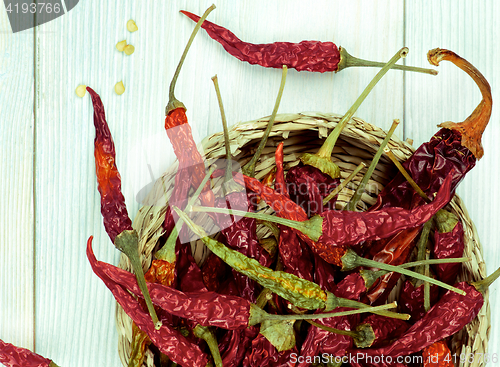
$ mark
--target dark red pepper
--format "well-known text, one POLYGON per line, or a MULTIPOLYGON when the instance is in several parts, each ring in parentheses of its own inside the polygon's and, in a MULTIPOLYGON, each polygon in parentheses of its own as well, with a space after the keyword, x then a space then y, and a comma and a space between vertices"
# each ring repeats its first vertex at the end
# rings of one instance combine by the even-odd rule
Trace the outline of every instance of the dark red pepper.
POLYGON ((94 124, 96 132, 96 136, 94 142, 95 148, 94 155, 95 153, 96 174, 98 185, 98 189, 101 196, 101 211, 103 218, 104 226, 112 242, 114 243, 116 236, 125 230, 132 230, 132 224, 127 211, 124 197, 121 191, 121 178, 115 162, 116 156, 114 143, 107 123, 103 104, 98 94, 91 88, 87 86, 87 90, 91 96, 94 110, 94 124))
POLYGON ((288 172, 286 178, 288 191, 291 199, 301 206, 309 217, 315 214, 321 213, 326 209, 330 210, 335 208, 335 197, 324 205, 322 200, 339 185, 340 179, 334 179, 312 166, 300 164, 291 168, 288 172))
POLYGON ((395 360, 399 356, 405 356, 419 351, 435 342, 454 334, 459 331, 466 325, 476 317, 484 302, 483 296, 475 287, 464 282, 454 285, 460 289, 466 291, 467 295, 463 296, 450 291, 446 293, 430 310, 428 313, 407 330, 404 334, 387 346, 374 349, 354 350, 351 353, 365 356, 362 358, 380 356, 391 357, 395 360))
MULTIPOLYGON (((351 66, 371 66, 380 67, 384 64, 357 59, 348 54, 343 48, 339 48, 331 42, 309 41, 303 41, 299 43, 281 42, 277 42, 270 44, 254 44, 243 42, 228 30, 211 22, 205 21, 202 26, 207 32, 209 36, 221 44, 227 52, 241 61, 245 61, 251 64, 257 64, 265 67, 280 68, 285 65, 289 68, 294 68, 299 71, 324 72, 336 72, 351 66)), ((397 65, 393 68, 421 72, 437 75, 437 72, 433 70, 397 65)), ((196 15, 186 11, 180 11, 194 21, 198 21, 199 17, 196 15)))
MULTIPOLYGON (((434 246, 432 251, 433 257, 438 259, 462 257, 465 247, 463 226, 459 219, 451 213, 447 213, 452 217, 450 222, 445 222, 441 221, 437 222, 437 228, 434 234, 434 246)), ((450 284, 454 283, 462 264, 453 264, 445 264, 435 265, 433 268, 436 272, 437 277, 444 282, 450 284)), ((436 215, 437 217, 440 213, 439 211, 436 215)))
MULTIPOLYGON (((440 49, 435 49, 428 52, 428 59, 432 64, 437 65, 444 59, 452 62, 471 76, 478 86, 482 95, 482 100, 473 112, 467 119, 460 123, 447 122, 440 125, 443 129, 439 130, 428 143, 423 143, 403 165, 420 188, 430 197, 437 192, 446 177, 451 173, 453 174, 452 193, 464 177, 475 165, 476 159, 480 159, 484 153, 481 144, 481 137, 489 121, 491 114, 492 102, 491 89, 488 82, 480 72, 471 64, 451 51, 440 49)), ((402 175, 398 174, 384 189, 377 198, 377 203, 369 210, 378 210, 385 207, 405 205, 408 209, 420 204, 423 200, 402 175)))
POLYGON ((87 244, 87 256, 95 274, 99 276, 110 290, 119 304, 139 328, 148 335, 152 342, 158 347, 160 351, 168 356, 173 361, 184 366, 205 367, 208 362, 206 354, 202 352, 200 348, 188 340, 178 331, 172 328, 165 323, 159 330, 156 330, 150 316, 145 312, 140 304, 128 291, 115 281, 108 276, 114 274, 123 274, 127 273, 127 277, 138 287, 132 274, 115 267, 113 267, 113 271, 106 273, 103 269, 103 263, 97 261, 92 250, 92 237, 90 237, 87 244))
MULTIPOLYGON (((318 355, 326 354, 332 356, 344 356, 347 350, 353 346, 353 340, 350 336, 332 333, 312 325, 308 331, 307 337, 302 346, 300 356, 304 362, 297 365, 304 367, 308 365, 307 361, 318 355)), ((357 273, 352 273, 344 278, 337 286, 333 293, 337 296, 351 299, 357 301, 365 290, 364 281, 357 273)), ((321 325, 341 330, 352 330, 359 319, 359 315, 353 315, 351 316, 346 316, 322 319, 317 321, 321 325)), ((339 312, 349 310, 346 308, 338 308, 331 312, 339 312)))
MULTIPOLYGON (((415 322, 419 320, 424 316, 426 312, 424 308, 424 284, 417 286, 410 280, 406 280, 403 285, 399 295, 398 304, 401 312, 410 314, 411 316, 410 322, 415 322)), ((439 290, 437 286, 430 286, 430 299, 431 305, 434 305, 437 301, 439 297, 439 290)))
POLYGON ((24 348, 18 347, 0 340, 0 363, 8 367, 58 367, 55 363, 50 360, 28 350, 24 348))

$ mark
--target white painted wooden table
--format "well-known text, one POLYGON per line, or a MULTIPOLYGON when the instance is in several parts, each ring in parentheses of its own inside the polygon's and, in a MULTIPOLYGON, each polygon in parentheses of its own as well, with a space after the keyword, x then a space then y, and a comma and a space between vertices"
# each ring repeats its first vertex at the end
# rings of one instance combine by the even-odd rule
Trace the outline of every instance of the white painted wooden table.
MULTIPOLYGON (((94 249, 99 260, 116 263, 119 255, 104 232, 94 174, 92 108, 90 98, 79 99, 73 92, 78 84, 91 85, 102 97, 117 149, 117 161, 123 180, 123 188, 130 214, 134 215, 140 206, 135 197, 152 180, 148 164, 155 179, 173 162, 173 154, 164 130, 164 109, 168 96, 168 84, 194 23, 177 12, 182 9, 200 14, 212 3, 208 1, 124 1, 82 0, 71 12, 34 30, 12 34, 4 7, 0 8, 0 339, 35 350, 62 366, 119 366, 112 295, 92 272, 85 256, 86 239, 94 234, 94 249), (131 57, 118 52, 114 44, 125 39, 137 48, 131 57), (114 94, 113 85, 122 79, 127 89, 121 97, 114 94), (135 19, 140 31, 132 34, 125 29, 129 18, 135 19)), ((242 39, 256 43, 310 40, 334 41, 356 56, 386 62, 403 44, 411 49, 406 64, 427 67, 426 52, 435 47, 450 48, 473 63, 491 83, 494 101, 499 101, 500 75, 498 69, 500 34, 500 2, 493 0, 471 1, 330 1, 262 0, 242 1, 220 0, 209 19, 232 30, 242 39)), ((229 124, 270 115, 282 73, 236 61, 201 30, 193 44, 177 86, 176 95, 185 103, 197 140, 222 129, 211 76, 218 75, 229 124)), ((403 120, 398 136, 413 138, 415 147, 430 138, 439 122, 464 120, 480 101, 480 93, 471 79, 450 63, 442 63, 438 77, 392 71, 380 83, 355 115, 387 129, 395 117, 403 120)), ((489 274, 500 266, 498 243, 500 237, 499 210, 500 113, 496 106, 483 140, 485 155, 457 190, 464 200, 481 238, 489 274)), ((290 70, 279 112, 322 111, 344 113, 377 71, 370 69, 348 69, 338 74, 315 74, 290 70)), ((500 283, 491 287, 492 325, 489 353, 500 353, 499 315, 495 312, 500 304, 500 283)))

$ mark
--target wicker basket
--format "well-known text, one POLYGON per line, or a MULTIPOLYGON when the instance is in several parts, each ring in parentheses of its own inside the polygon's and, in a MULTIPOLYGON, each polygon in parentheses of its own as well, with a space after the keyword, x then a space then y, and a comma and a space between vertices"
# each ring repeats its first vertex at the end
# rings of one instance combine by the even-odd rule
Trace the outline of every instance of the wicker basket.
MULTIPOLYGON (((277 116, 267 145, 256 168, 256 178, 263 178, 274 166, 274 152, 279 142, 284 141, 284 158, 286 170, 297 164, 301 154, 305 152, 316 152, 330 131, 335 127, 341 116, 328 113, 308 112, 306 113, 282 114, 277 116)), ((385 136, 384 131, 358 118, 353 118, 344 129, 333 153, 333 159, 342 170, 342 179, 346 178, 361 161, 369 162, 385 136)), ((153 249, 162 233, 162 225, 166 210, 165 205, 154 205, 154 203, 165 203, 172 190, 177 162, 157 182, 146 200, 150 205, 143 206, 139 211, 133 224, 140 236, 140 250, 143 255, 143 267, 145 271, 150 267, 153 249)), ((481 248, 476 230, 461 199, 456 195, 448 207, 462 219, 465 235, 465 256, 469 256, 473 261, 465 263, 459 276, 459 280, 478 280, 485 277, 486 271, 481 248)), ((486 292, 485 303, 478 316, 452 339, 452 354, 467 356, 487 352, 487 345, 490 328, 490 306, 486 292)), ((243 165, 250 159, 269 121, 269 117, 235 125, 230 131, 231 150, 234 158, 243 165)), ((366 208, 375 203, 376 195, 397 172, 391 161, 382 157, 370 181, 358 207, 366 208)), ((128 364, 132 334, 132 322, 118 305, 116 314, 119 337, 119 354, 124 367, 128 364)), ((224 138, 221 132, 206 138, 202 143, 205 156, 209 165, 225 155, 224 138)), ((414 149, 409 143, 393 138, 388 145, 400 161, 404 161, 411 155, 414 149)), ((339 194, 338 205, 343 206, 350 198, 361 179, 363 171, 339 194)), ((195 259, 202 260, 206 255, 207 251, 203 244, 197 243, 193 245, 195 259)), ((476 357, 473 363, 459 361, 460 365, 481 366, 486 364, 476 357)), ((150 367, 154 367, 152 354, 149 350, 143 365, 150 367)), ((122 255, 119 266, 130 271, 131 267, 126 257, 122 255)), ((260 230, 258 236, 267 236, 266 230, 260 230)))

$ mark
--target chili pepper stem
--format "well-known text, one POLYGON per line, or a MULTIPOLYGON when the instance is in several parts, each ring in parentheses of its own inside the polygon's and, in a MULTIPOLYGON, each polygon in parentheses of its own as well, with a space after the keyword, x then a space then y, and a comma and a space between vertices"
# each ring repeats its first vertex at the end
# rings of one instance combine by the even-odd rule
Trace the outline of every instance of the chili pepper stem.
MULTIPOLYGON (((337 72, 349 67, 384 67, 385 64, 382 62, 377 62, 360 59, 353 56, 348 53, 343 47, 339 47, 340 56, 341 58, 339 63, 337 72)), ((438 74, 438 71, 431 69, 401 65, 393 65, 392 69, 402 70, 429 74, 434 76, 438 74)))
POLYGON ((216 337, 210 328, 202 326, 198 324, 193 330, 194 335, 199 338, 203 339, 208 345, 212 355, 216 367, 223 367, 222 359, 220 353, 216 337))
POLYGON ((373 313, 389 309, 397 308, 397 302, 374 307, 368 306, 359 309, 347 311, 316 314, 301 314, 283 315, 269 314, 252 303, 249 320, 249 326, 255 325, 270 320, 280 321, 293 320, 309 320, 354 315, 369 312, 373 313))
POLYGON ((406 57, 409 48, 404 47, 395 55, 391 59, 377 74, 342 118, 334 129, 329 135, 321 147, 315 155, 306 153, 300 158, 303 163, 306 164, 312 165, 334 178, 338 178, 340 175, 340 169, 331 160, 332 151, 342 131, 362 103, 377 83, 398 60, 402 57, 406 57))
MULTIPOLYGON (((428 282, 424 282, 424 308, 425 312, 429 311, 431 307, 430 302, 430 283, 428 282)), ((430 272, 429 265, 425 265, 424 268, 424 275, 428 277, 430 276, 430 272)), ((426 259, 430 259, 430 251, 426 251, 426 259)))
POLYGON ((341 192, 354 178, 362 169, 366 167, 366 163, 362 162, 361 162, 349 176, 344 180, 327 196, 323 199, 323 205, 326 205, 330 200, 341 192))
POLYGON ((315 322, 311 320, 306 320, 308 323, 323 330, 331 332, 336 334, 348 336, 354 339, 358 338, 359 334, 357 332, 353 331, 346 330, 342 330, 326 326, 315 322))
MULTIPOLYGON (((468 262, 472 260, 467 257, 462 257, 460 258, 431 259, 426 260, 411 262, 398 265, 399 268, 409 268, 424 265, 446 264, 451 263, 459 263, 468 262)), ((377 270, 361 269, 360 274, 365 282, 365 286, 367 289, 371 287, 378 278, 390 272, 389 271, 383 270, 377 270)))
MULTIPOLYGON (((426 260, 426 255, 428 239, 432 225, 433 221, 431 217, 431 219, 425 223, 422 230, 421 235, 417 244, 417 261, 421 261, 426 260)), ((420 265, 414 270, 417 272, 421 274, 425 273, 424 272, 424 267, 427 265, 420 265)))
POLYGON ((149 312, 155 325, 155 329, 160 329, 162 325, 158 318, 152 302, 149 293, 144 276, 138 248, 138 233, 134 230, 125 230, 115 238, 115 246, 128 257, 131 262, 134 271, 136 275, 137 281, 145 300, 149 312))
POLYGON ((177 80, 184 61, 191 45, 196 35, 202 24, 212 10, 214 10, 216 7, 213 3, 204 13, 197 23, 193 30, 186 46, 180 60, 173 77, 170 85, 169 92, 169 101, 166 107, 166 116, 171 111, 177 108, 182 108, 186 110, 184 104, 176 99, 174 95, 174 91, 177 80))
POLYGON ((254 177, 255 173, 255 167, 260 156, 266 144, 271 131, 274 124, 275 119, 280 103, 284 89, 288 69, 286 65, 283 65, 281 82, 277 98, 276 97, 275 105, 270 118, 269 122, 265 131, 262 137, 258 147, 253 157, 242 169, 242 173, 250 177, 254 177))
POLYGON ((421 274, 396 266, 379 262, 361 257, 352 250, 348 248, 342 258, 343 268, 342 266, 342 271, 351 270, 360 266, 371 267, 389 271, 399 273, 434 284, 462 295, 466 294, 464 291, 440 281, 429 277, 426 277, 421 274))
POLYGON ((386 154, 396 166, 400 172, 405 178, 412 187, 422 198, 428 202, 432 201, 430 199, 416 183, 407 171, 401 164, 397 159, 389 148, 385 148, 384 151, 386 154))
POLYGON ((395 119, 392 124, 390 129, 385 137, 371 162, 369 167, 351 199, 344 209, 344 210, 355 211, 357 204, 361 197, 364 192, 366 185, 371 177, 382 155, 383 151, 387 145, 393 134, 400 122, 398 119, 395 119))
MULTIPOLYGON (((184 221, 179 217, 164 246, 155 254, 156 259, 161 260, 167 261, 171 263, 175 263, 176 259, 175 250, 176 243, 178 235, 182 228, 184 221)), ((186 206, 185 210, 189 211, 195 202, 198 198, 206 184, 210 178, 214 170, 212 167, 209 171, 205 176, 201 183, 193 195, 189 200, 186 206)))
POLYGON ((260 220, 267 221, 279 224, 298 230, 306 235, 314 241, 318 240, 322 233, 322 217, 317 215, 313 216, 309 220, 300 222, 270 215, 263 214, 230 209, 194 206, 190 210, 197 212, 210 212, 228 214, 245 217, 254 218, 260 220))
POLYGON ((218 81, 217 74, 211 78, 213 82, 216 93, 217 98, 220 111, 223 128, 226 154, 226 164, 224 180, 224 184, 229 183, 227 182, 233 181, 232 170, 232 159, 228 129, 226 117, 224 109, 218 81))
POLYGON ((499 277, 500 277, 500 268, 497 269, 497 270, 486 278, 480 281, 474 282, 470 284, 475 287, 478 291, 484 294, 490 285, 499 277))

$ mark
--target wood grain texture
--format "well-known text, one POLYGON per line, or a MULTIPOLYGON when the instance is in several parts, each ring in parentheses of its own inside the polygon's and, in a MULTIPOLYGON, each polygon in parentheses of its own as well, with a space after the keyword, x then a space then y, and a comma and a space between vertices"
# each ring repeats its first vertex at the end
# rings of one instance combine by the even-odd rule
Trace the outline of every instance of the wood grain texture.
MULTIPOLYGON (((482 140, 485 154, 461 184, 457 191, 464 201, 471 217, 477 227, 489 275, 500 266, 500 256, 497 250, 497 244, 500 237, 500 228, 496 222, 498 220, 500 195, 498 191, 500 148, 498 143, 500 136, 500 114, 498 110, 500 74, 497 61, 500 57, 500 52, 496 46, 500 40, 500 29, 496 23, 500 16, 500 4, 495 1, 477 2, 463 1, 415 2, 407 2, 406 23, 407 46, 420 57, 419 61, 423 64, 428 50, 438 47, 450 49, 469 61, 486 77, 492 88, 494 105, 491 118, 482 140)), ((447 121, 459 122, 467 118, 481 100, 481 95, 473 80, 450 62, 442 62, 438 68, 440 73, 438 78, 432 78, 427 84, 414 75, 407 73, 405 94, 406 102, 406 132, 408 136, 414 138, 416 146, 430 138, 437 130, 436 124, 447 121)), ((492 305, 491 321, 492 329, 489 346, 489 353, 499 353, 500 334, 496 326, 500 324, 500 315, 494 311, 500 304, 500 282, 495 282, 490 290, 490 301, 492 305)))
MULTIPOLYGON (((88 84, 101 95, 117 150, 117 164, 122 176, 124 196, 132 219, 140 207, 143 189, 171 165, 174 156, 163 126, 169 83, 194 23, 178 12, 181 8, 201 15, 212 1, 124 1, 82 0, 71 12, 38 28, 34 40, 32 30, 16 34, 0 33, 0 155, 2 179, 0 183, 0 294, 13 295, 0 298, 0 338, 32 349, 36 337, 36 351, 62 366, 119 365, 114 316, 114 300, 103 284, 92 273, 85 256, 85 244, 88 237, 94 234, 94 250, 99 260, 117 263, 118 255, 103 228, 94 170, 92 108, 88 94, 82 100, 73 93, 78 84, 88 84), (125 39, 137 49, 128 57, 115 49, 115 43, 125 39), (121 96, 114 94, 113 86, 122 79, 127 91, 121 96), (125 23, 132 18, 136 21, 140 31, 129 34, 125 23), (36 98, 36 129, 33 124, 34 94, 36 98), (34 148, 36 152, 36 168, 32 165, 34 148), (37 194, 33 214, 33 188, 37 194)), ((356 1, 239 1, 221 0, 208 19, 230 29, 243 40, 255 43, 312 40, 332 41, 344 47, 354 56, 379 61, 388 61, 404 44, 411 49, 405 64, 427 67, 426 51, 435 47, 448 47, 473 62, 491 83, 496 100, 500 74, 494 67, 499 55, 495 46, 500 39, 500 31, 494 21, 500 17, 500 5, 494 0, 480 2, 443 0, 438 2, 405 2, 396 0, 356 1)), ((243 63, 230 56, 202 30, 193 43, 177 85, 176 96, 185 103, 196 141, 221 129, 219 111, 211 77, 217 73, 229 125, 271 114, 280 82, 281 72, 243 63)), ((464 119, 481 99, 476 87, 463 73, 443 63, 438 77, 409 73, 394 71, 387 73, 355 115, 387 130, 395 118, 405 119, 395 134, 415 139, 414 146, 429 139, 441 121, 464 119)), ((316 74, 290 70, 279 112, 318 111, 344 113, 376 73, 374 69, 351 69, 335 74, 316 74)), ((458 190, 478 228, 490 272, 500 265, 500 258, 493 248, 500 232, 494 221, 498 215, 498 193, 494 188, 499 177, 496 162, 500 159, 498 115, 496 108, 484 140, 485 156, 458 190)), ((500 344, 497 315, 493 311, 490 353, 500 344)), ((490 298, 494 309, 500 302, 497 285, 493 286, 490 298)), ((0 31, 8 27, 6 14, 0 10, 0 31)))
POLYGON ((34 345, 34 268, 33 264, 34 252, 34 244, 33 225, 34 221, 33 204, 33 136, 34 132, 33 97, 34 82, 33 65, 33 32, 25 32, 19 35, 12 35, 6 12, 0 11, 0 178, 0 340, 33 349, 34 345))

